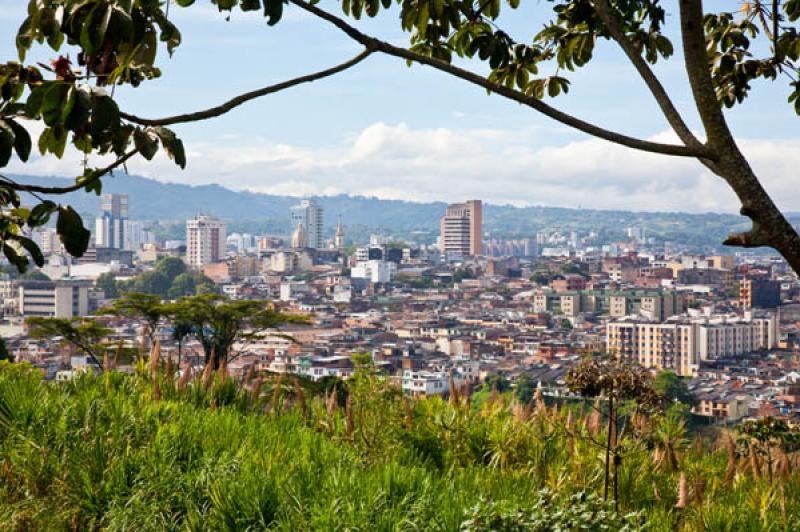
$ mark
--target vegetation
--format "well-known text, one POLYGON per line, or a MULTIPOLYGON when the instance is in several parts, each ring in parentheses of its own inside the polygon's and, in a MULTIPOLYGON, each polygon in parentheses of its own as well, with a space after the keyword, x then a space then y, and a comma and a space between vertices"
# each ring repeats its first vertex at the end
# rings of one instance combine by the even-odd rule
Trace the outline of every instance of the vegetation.
POLYGON ((149 294, 164 299, 176 299, 183 296, 202 294, 216 293, 216 287, 212 280, 197 272, 189 272, 183 260, 173 257, 163 257, 156 262, 152 270, 143 273, 129 280, 117 281, 112 274, 102 274, 96 282, 96 287, 104 290, 108 299, 113 299, 124 293, 132 293, 149 294))
MULTIPOLYGON (((759 460, 756 475, 747 454, 731 450, 730 436, 690 444, 680 431, 671 440, 675 468, 660 466, 663 447, 653 433, 671 430, 662 415, 645 416, 620 428, 618 445, 627 451, 619 469, 619 512, 603 500, 604 452, 591 439, 603 440, 605 430, 593 412, 578 406, 547 407, 535 401, 528 406, 499 394, 476 407, 461 393, 442 399, 408 400, 395 388, 370 375, 366 364, 348 384, 333 384, 345 396, 342 403, 330 388, 278 376, 247 375, 240 384, 220 372, 177 379, 167 362, 148 366, 142 361, 133 377, 110 371, 99 377, 89 372, 63 384, 42 382, 40 374, 23 364, 0 363, 0 520, 8 530, 117 529, 156 530, 194 529, 357 530, 588 530, 796 530, 800 523, 800 476, 795 470, 797 456, 767 442, 757 444, 777 456, 768 481, 766 460, 759 460)), ((741 438, 741 449, 747 449, 749 438, 741 438)))

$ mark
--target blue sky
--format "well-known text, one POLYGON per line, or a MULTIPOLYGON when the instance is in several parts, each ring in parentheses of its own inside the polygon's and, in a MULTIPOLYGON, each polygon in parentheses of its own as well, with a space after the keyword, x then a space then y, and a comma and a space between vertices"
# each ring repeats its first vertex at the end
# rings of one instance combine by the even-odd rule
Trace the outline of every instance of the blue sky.
MULTIPOLYGON (((130 171, 167 181, 187 183, 218 183, 232 188, 295 195, 347 193, 416 200, 462 200, 472 196, 494 202, 646 210, 731 211, 739 209, 733 194, 697 163, 625 150, 570 130, 526 108, 424 67, 408 68, 401 60, 376 55, 344 74, 249 103, 217 120, 175 127, 187 145, 189 164, 184 172, 163 159, 130 165, 130 171)), ((241 92, 337 64, 358 53, 359 48, 337 30, 289 6, 280 25, 270 28, 258 13, 234 12, 229 23, 208 1, 200 0, 188 10, 172 6, 172 18, 183 31, 183 43, 172 58, 161 52, 162 78, 135 89, 117 90, 120 106, 138 115, 155 117, 209 107, 241 92)), ((569 95, 551 102, 559 108, 606 127, 640 137, 669 139, 668 127, 640 81, 612 43, 601 43, 591 67, 570 76, 573 85, 569 95)), ((728 113, 733 129, 763 180, 784 209, 800 210, 794 175, 800 159, 799 121, 786 102, 788 87, 783 83, 758 83, 748 104, 728 113)), ((527 40, 542 24, 550 4, 532 0, 500 22, 516 39, 527 40)), ((12 35, 23 18, 27 1, 0 0, 0 50, 5 58, 15 58, 12 35)), ((696 126, 679 59, 660 64, 655 69, 692 125, 696 126)), ((357 23, 362 29, 397 44, 407 43, 394 10, 376 19, 357 23)), ((64 160, 39 159, 26 167, 15 165, 11 170, 69 176, 77 172, 77 156, 69 153, 64 160)), ((40 60, 56 55, 44 49, 33 56, 40 60)), ((337 3, 323 0, 321 6, 336 10, 337 3)))

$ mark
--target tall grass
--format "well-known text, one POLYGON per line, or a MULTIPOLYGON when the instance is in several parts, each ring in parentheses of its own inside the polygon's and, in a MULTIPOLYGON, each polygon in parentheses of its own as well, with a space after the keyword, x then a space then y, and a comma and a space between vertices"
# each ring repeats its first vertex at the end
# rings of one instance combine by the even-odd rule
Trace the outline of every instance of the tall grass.
MULTIPOLYGON (((37 372, 20 365, 0 366, 0 528, 4 530, 461 530, 553 530, 555 518, 579 527, 578 518, 596 523, 588 530, 614 529, 620 517, 602 503, 603 451, 589 440, 585 421, 577 412, 516 405, 500 397, 478 408, 464 400, 447 402, 436 398, 407 402, 397 390, 365 376, 349 383, 350 406, 339 405, 293 383, 274 379, 254 380, 255 391, 226 378, 216 375, 207 387, 200 376, 180 387, 174 379, 142 367, 133 377, 111 372, 99 377, 85 374, 65 384, 44 383, 37 372)), ((620 513, 637 512, 651 530, 800 530, 800 480, 797 473, 756 481, 743 461, 730 484, 725 481, 729 453, 723 445, 716 451, 698 449, 671 433, 679 463, 676 469, 654 466, 654 446, 628 432, 621 440, 627 451, 620 469, 620 513), (686 473, 692 501, 685 509, 675 509, 680 473, 686 473)))

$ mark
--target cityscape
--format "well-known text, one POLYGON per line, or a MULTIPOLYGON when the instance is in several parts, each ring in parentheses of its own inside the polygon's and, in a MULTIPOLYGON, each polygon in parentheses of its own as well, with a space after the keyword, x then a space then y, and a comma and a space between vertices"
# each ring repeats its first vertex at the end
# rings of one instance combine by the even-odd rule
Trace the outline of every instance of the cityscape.
POLYGON ((0 268, 0 531, 385 532, 794 532, 800 530, 800 136, 800 0, 713 2, 709 0, 492 0, 0 0, 0 268))
MULTIPOLYGON (((449 205, 442 214, 439 234, 433 244, 419 245, 377 233, 365 241, 351 241, 339 215, 327 213, 313 198, 300 200, 286 212, 292 234, 227 233, 227 222, 207 212, 186 220, 183 240, 158 240, 149 229, 153 222, 128 219, 129 196, 109 193, 101 197, 90 249, 77 260, 66 254, 53 228, 31 234, 45 254, 47 265, 21 277, 7 274, 2 287, 3 335, 12 356, 42 369, 48 379, 64 380, 94 363, 57 339, 35 340, 26 335, 26 317, 76 318, 94 315, 167 260, 177 261, 183 276, 141 286, 167 300, 209 291, 233 300, 268 300, 289 314, 312 316, 312 324, 292 328, 296 343, 285 338, 243 341, 232 346, 238 357, 228 365, 232 375, 242 377, 251 369, 304 376, 317 381, 329 376, 347 380, 354 370, 353 353, 369 353, 377 366, 409 394, 449 396, 450 386, 479 385, 493 379, 533 379, 546 398, 570 396, 564 375, 587 354, 606 352, 655 372, 669 371, 685 379, 696 400, 691 412, 711 424, 728 425, 747 419, 773 415, 795 425, 800 419, 800 339, 799 334, 800 284, 782 260, 772 254, 699 255, 690 251, 666 252, 670 246, 656 245, 644 226, 626 227, 627 239, 597 247, 584 244, 588 235, 542 230, 527 238, 511 240, 485 239, 483 213, 493 207, 477 199, 449 205), (327 225, 334 225, 333 238, 325 238, 327 225)), ((107 341, 134 348, 146 334, 147 320, 99 315, 96 319, 113 330, 107 341)), ((196 339, 181 344, 182 355, 200 371, 205 364, 203 345, 196 339)), ((155 333, 164 357, 178 353, 168 322, 155 333)))

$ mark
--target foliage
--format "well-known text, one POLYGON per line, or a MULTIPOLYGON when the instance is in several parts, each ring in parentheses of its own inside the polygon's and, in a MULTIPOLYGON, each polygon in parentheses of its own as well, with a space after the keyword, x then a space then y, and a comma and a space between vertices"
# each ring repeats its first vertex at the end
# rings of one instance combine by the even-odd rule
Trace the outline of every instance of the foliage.
MULTIPOLYGON (((799 237, 768 196, 735 143, 719 107, 740 105, 750 94, 755 80, 785 80, 789 104, 800 114, 800 82, 796 81, 800 57, 800 0, 777 2, 752 1, 729 12, 718 8, 703 14, 701 3, 680 3, 678 7, 687 76, 707 141, 702 141, 691 132, 651 67, 676 55, 667 25, 669 3, 656 0, 561 0, 548 3, 549 19, 541 27, 517 39, 501 26, 509 17, 521 16, 519 0, 397 1, 399 26, 409 37, 407 50, 363 33, 348 23, 347 18, 375 17, 394 6, 390 0, 345 0, 337 9, 342 16, 305 0, 214 0, 219 11, 258 11, 270 26, 280 23, 288 5, 334 25, 365 48, 362 53, 341 65, 240 96, 220 106, 174 117, 142 118, 123 111, 114 97, 114 86, 139 87, 162 74, 157 62, 165 51, 171 55, 182 44, 181 32, 167 15, 171 3, 152 0, 30 0, 16 35, 17 59, 0 64, 0 168, 6 167, 13 156, 26 163, 35 145, 41 154, 62 158, 69 143, 83 154, 112 157, 112 163, 100 168, 81 168, 73 183, 62 187, 34 185, 3 176, 0 198, 3 214, 0 236, 4 256, 21 271, 44 260, 38 246, 25 235, 26 230, 40 227, 56 216, 56 229, 68 252, 79 257, 89 245, 90 233, 73 207, 46 199, 39 194, 64 194, 79 190, 100 195, 104 177, 136 156, 150 160, 161 150, 183 169, 187 163, 183 143, 168 126, 218 117, 247 101, 351 68, 373 53, 382 53, 427 66, 527 106, 574 129, 635 149, 697 159, 726 180, 742 201, 742 213, 753 220, 752 230, 730 236, 726 244, 749 247, 771 245, 800 269, 799 237), (592 63, 598 45, 609 40, 620 46, 646 84, 681 143, 667 144, 629 137, 586 122, 552 107, 544 101, 568 93, 571 73, 592 63), (49 64, 29 64, 27 54, 35 44, 47 47, 56 55, 49 64), (43 130, 35 143, 24 123, 36 122, 43 130), (38 201, 30 209, 22 206, 20 196, 27 191, 38 201), (474 64, 479 74, 460 67, 464 63, 474 64)), ((166 294, 169 289, 155 273, 149 281, 166 294)), ((194 5, 194 0, 176 0, 179 7, 194 5)))
POLYGON ((125 282, 117 283, 117 291, 122 292, 132 292, 156 295, 163 299, 176 299, 183 296, 188 296, 206 293, 216 293, 216 288, 212 280, 206 277, 201 273, 188 271, 184 262, 180 259, 173 257, 162 257, 157 261, 152 270, 143 273, 125 282))
POLYGON ((213 293, 182 298, 167 307, 168 312, 179 320, 183 325, 191 328, 192 333, 202 345, 207 363, 211 359, 215 368, 229 359, 231 346, 237 341, 262 335, 267 331, 286 323, 305 323, 305 318, 286 315, 270 307, 266 301, 231 301, 213 293))
POLYGON ((672 403, 681 403, 693 407, 697 402, 696 398, 689 390, 686 384, 686 381, 672 371, 661 371, 656 376, 653 383, 654 389, 664 397, 667 406, 672 403))
POLYGON ((753 476, 743 467, 729 484, 722 479, 728 458, 725 448, 696 450, 679 440, 677 449, 692 481, 705 481, 704 490, 689 508, 674 510, 680 473, 652 467, 652 457, 634 433, 620 434, 621 446, 640 446, 627 459, 620 481, 620 513, 601 502, 603 458, 587 437, 592 429, 587 416, 565 408, 527 410, 501 396, 477 408, 462 400, 406 399, 397 389, 365 372, 345 385, 350 398, 343 403, 328 400, 330 391, 299 379, 294 387, 285 377, 262 375, 240 385, 220 373, 207 385, 200 375, 181 385, 162 371, 126 375, 111 371, 102 376, 84 374, 67 383, 43 383, 41 373, 24 364, 0 364, 0 521, 10 530, 114 529, 149 530, 203 529, 348 530, 431 530, 486 529, 489 520, 510 525, 493 530, 516 530, 534 523, 565 531, 567 522, 584 524, 590 530, 617 529, 625 522, 637 528, 639 513, 651 530, 794 530, 800 522, 800 476, 796 471, 779 473, 780 485, 753 476), (154 379, 158 380, 160 395, 154 395, 154 379))
POLYGON ((98 289, 103 291, 106 299, 114 299, 120 296, 117 284, 114 273, 108 272, 100 275, 95 282, 95 287, 98 289))
POLYGON ((630 532, 643 529, 643 521, 641 512, 622 516, 616 513, 613 507, 594 494, 581 492, 574 494, 566 500, 559 500, 559 497, 547 488, 537 493, 533 501, 522 507, 516 507, 505 501, 481 501, 472 509, 468 520, 462 523, 461 530, 465 532, 497 531, 510 532, 520 531, 545 532, 557 530, 573 530, 630 532))
POLYGON ((31 317, 26 319, 26 323, 29 328, 28 335, 33 338, 48 339, 61 338, 62 343, 77 348, 91 358, 98 368, 102 368, 101 360, 106 348, 101 341, 112 332, 93 319, 80 317, 72 318, 55 318, 31 317))
POLYGON ((160 297, 151 294, 139 293, 124 293, 121 298, 114 300, 109 307, 102 309, 99 314, 113 315, 135 320, 143 320, 147 325, 147 333, 152 344, 158 331, 159 326, 165 314, 164 308, 160 297))
POLYGON ((5 361, 14 362, 14 357, 9 351, 7 345, 4 339, 0 337, 0 361, 5 361))

